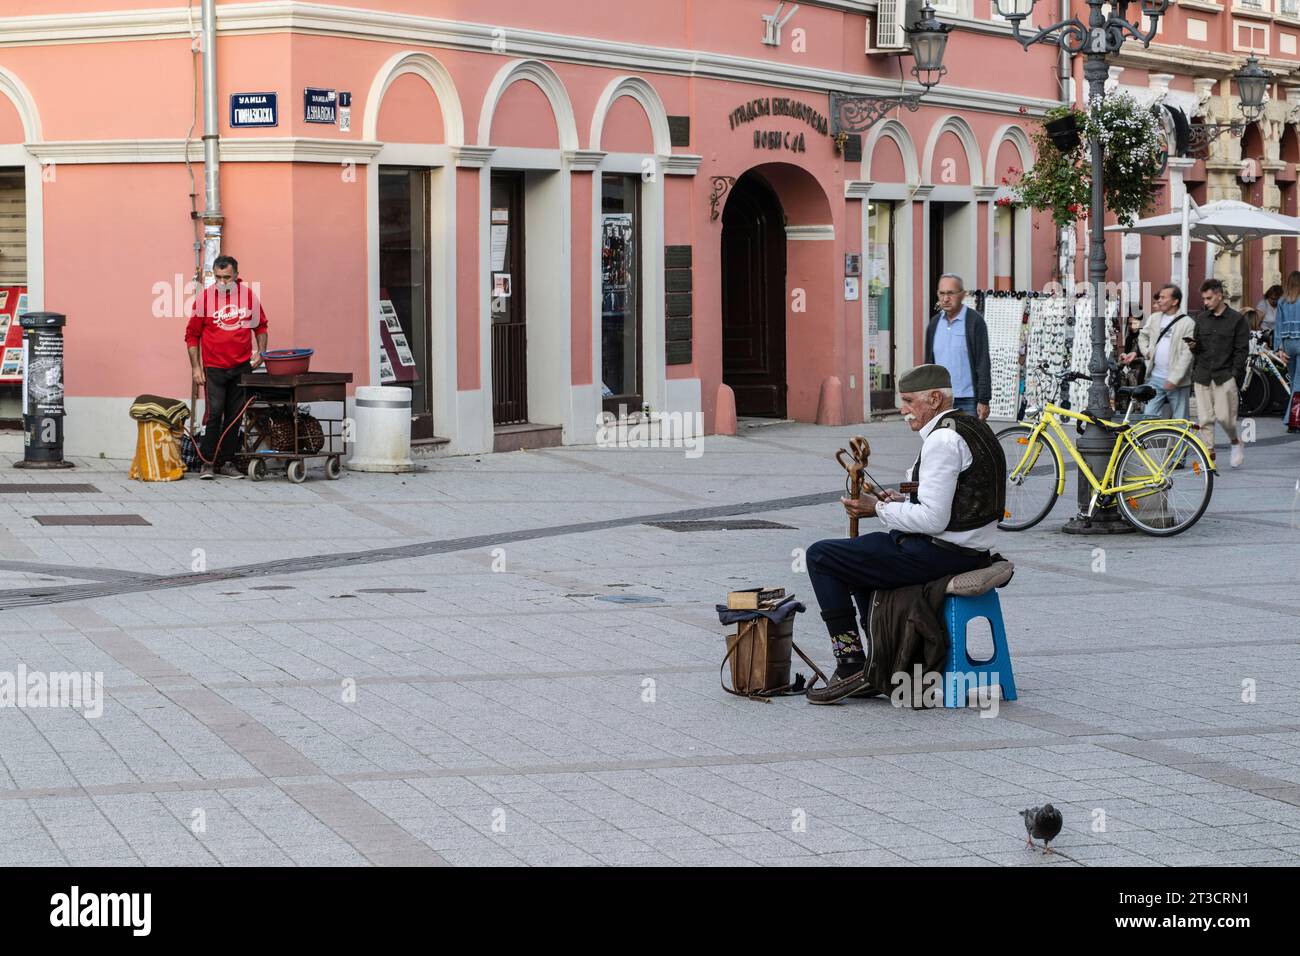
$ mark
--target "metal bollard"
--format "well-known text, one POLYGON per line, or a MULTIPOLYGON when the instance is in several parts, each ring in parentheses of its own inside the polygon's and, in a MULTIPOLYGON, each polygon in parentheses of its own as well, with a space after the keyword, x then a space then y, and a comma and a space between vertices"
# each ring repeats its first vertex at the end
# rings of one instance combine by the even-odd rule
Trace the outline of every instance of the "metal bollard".
POLYGON ((63 314, 48 312, 35 312, 21 315, 19 321, 23 331, 24 357, 23 402, 24 460, 14 464, 16 468, 39 469, 72 468, 74 463, 63 461, 64 377, 64 353, 63 330, 67 320, 63 314))

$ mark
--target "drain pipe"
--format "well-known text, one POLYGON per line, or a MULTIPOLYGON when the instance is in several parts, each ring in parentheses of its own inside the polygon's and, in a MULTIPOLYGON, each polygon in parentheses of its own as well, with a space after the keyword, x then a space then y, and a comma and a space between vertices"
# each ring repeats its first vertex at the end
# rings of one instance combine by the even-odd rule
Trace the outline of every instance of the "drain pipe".
POLYGON ((214 261, 221 253, 222 228, 224 221, 220 202, 219 159, 219 118, 217 101, 216 22, 215 0, 202 0, 204 124, 205 207, 202 216, 204 226, 203 255, 203 283, 210 284, 214 261))
MULTIPOLYGON (((1072 295, 1074 290, 1075 257, 1070 250, 1070 245, 1076 237, 1077 222, 1058 230, 1058 257, 1057 268, 1065 294, 1072 295), (1065 268, 1068 260, 1068 270, 1065 268)), ((1058 59, 1059 98, 1063 105, 1071 106, 1074 102, 1071 93, 1073 74, 1071 55, 1062 45, 1059 50, 1058 59)), ((1060 0, 1060 13, 1059 22, 1063 23, 1069 20, 1071 13, 1071 0, 1060 0)))

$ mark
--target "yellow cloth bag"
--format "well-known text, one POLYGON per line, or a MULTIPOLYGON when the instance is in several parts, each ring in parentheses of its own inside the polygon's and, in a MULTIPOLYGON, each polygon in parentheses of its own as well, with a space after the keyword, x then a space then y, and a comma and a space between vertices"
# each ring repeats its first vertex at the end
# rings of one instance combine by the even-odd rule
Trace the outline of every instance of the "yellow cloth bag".
POLYGON ((173 481, 181 479, 186 471, 180 452, 177 432, 173 432, 163 421, 139 421, 137 447, 129 472, 129 478, 145 481, 173 481))

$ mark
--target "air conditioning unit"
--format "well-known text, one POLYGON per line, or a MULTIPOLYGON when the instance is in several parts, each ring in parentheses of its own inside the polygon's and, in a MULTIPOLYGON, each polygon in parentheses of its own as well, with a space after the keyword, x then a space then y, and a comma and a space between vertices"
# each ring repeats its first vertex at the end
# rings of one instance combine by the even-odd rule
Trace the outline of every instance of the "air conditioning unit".
POLYGON ((906 51, 909 46, 904 28, 911 26, 920 20, 923 0, 878 0, 874 30, 870 21, 868 25, 867 52, 896 51, 906 51))

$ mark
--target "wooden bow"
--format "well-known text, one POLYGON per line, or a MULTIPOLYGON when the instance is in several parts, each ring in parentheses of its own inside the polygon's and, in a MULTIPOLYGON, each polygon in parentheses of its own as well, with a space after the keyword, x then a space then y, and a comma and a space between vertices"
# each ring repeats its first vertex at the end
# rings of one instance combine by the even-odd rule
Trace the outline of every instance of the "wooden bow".
MULTIPOLYGON (((856 501, 863 494, 874 491, 876 486, 867 480, 870 476, 866 469, 870 453, 870 443, 864 437, 858 436, 851 439, 848 450, 840 448, 834 457, 847 473, 848 496, 856 501)), ((852 515, 849 519, 849 537, 857 537, 859 533, 859 519, 852 515)))

